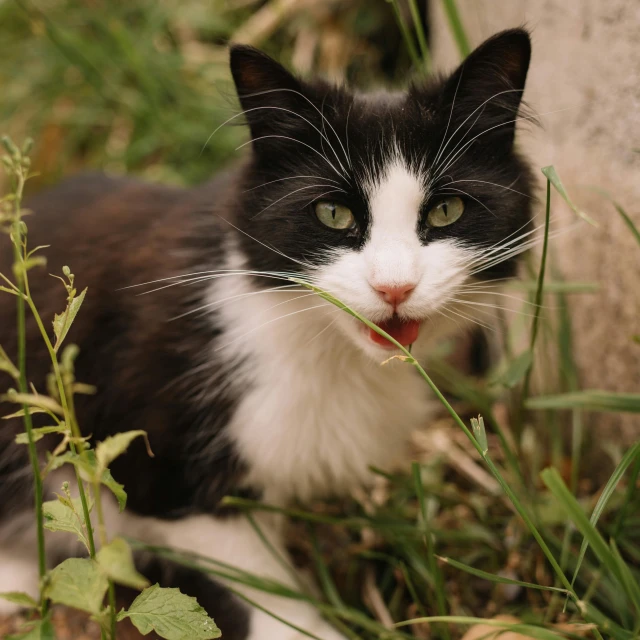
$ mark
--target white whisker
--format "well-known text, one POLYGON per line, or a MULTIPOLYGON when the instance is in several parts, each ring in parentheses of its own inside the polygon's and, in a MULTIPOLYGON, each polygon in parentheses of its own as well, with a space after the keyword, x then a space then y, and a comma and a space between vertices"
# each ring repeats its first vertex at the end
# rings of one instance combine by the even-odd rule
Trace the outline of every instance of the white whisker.
MULTIPOLYGON (((323 307, 329 306, 331 303, 326 302, 321 304, 310 307, 283 315, 268 321, 235 338, 224 345, 215 349, 216 352, 227 347, 242 339, 264 327, 275 322, 294 315, 304 312, 323 307)), ((309 295, 316 295, 314 293, 309 295)))
POLYGON ((260 294, 275 293, 289 294, 298 292, 303 293, 308 292, 308 289, 292 289, 289 287, 297 287, 297 284, 290 284, 277 287, 242 293, 216 300, 185 312, 177 316, 172 317, 167 321, 172 321, 180 319, 192 314, 219 307, 231 301, 242 299, 260 294))
MULTIPOLYGON (((308 185, 295 190, 276 200, 271 203, 249 219, 253 220, 270 208, 283 200, 298 192, 305 190, 321 187, 328 187, 334 185, 320 184, 316 184, 312 185, 308 185)), ((339 191, 344 193, 344 189, 333 189, 334 193, 335 192, 339 191)))
POLYGON ((243 96, 241 97, 252 97, 262 95, 264 95, 275 92, 291 92, 301 97, 309 103, 320 115, 333 132, 340 145, 345 156, 348 160, 347 154, 341 141, 334 128, 324 115, 310 99, 302 93, 293 89, 283 88, 277 88, 279 89, 274 89, 257 92, 243 96))
POLYGON ((267 134, 250 140, 236 147, 236 151, 247 145, 260 140, 272 138, 284 139, 301 144, 315 153, 325 160, 338 176, 344 179, 345 175, 338 170, 325 155, 310 145, 295 138, 278 134, 267 134))
POLYGON ((272 180, 243 191, 243 194, 265 186, 279 182, 295 179, 304 178, 314 178, 320 180, 324 180, 328 182, 332 182, 339 186, 339 181, 319 176, 311 175, 298 175, 294 176, 290 176, 272 180))

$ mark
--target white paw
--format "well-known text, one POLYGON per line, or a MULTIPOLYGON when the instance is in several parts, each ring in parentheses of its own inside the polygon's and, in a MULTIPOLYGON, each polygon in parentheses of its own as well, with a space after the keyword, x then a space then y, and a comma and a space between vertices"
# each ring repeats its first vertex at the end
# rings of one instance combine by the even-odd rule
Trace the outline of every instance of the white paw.
MULTIPOLYGON (((38 599, 39 583, 39 578, 36 559, 12 554, 7 551, 0 550, 0 593, 14 591, 22 592, 26 593, 35 599, 38 599)), ((0 597, 0 615, 6 615, 14 613, 20 609, 20 606, 9 602, 0 597)))

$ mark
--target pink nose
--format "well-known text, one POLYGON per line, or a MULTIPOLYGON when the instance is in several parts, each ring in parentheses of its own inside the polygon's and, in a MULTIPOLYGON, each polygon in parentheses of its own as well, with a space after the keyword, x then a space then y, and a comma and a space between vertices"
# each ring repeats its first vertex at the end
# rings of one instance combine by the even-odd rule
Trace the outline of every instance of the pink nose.
POLYGON ((372 286, 384 300, 395 307, 407 299, 415 288, 416 284, 406 284, 402 285, 378 285, 372 286))

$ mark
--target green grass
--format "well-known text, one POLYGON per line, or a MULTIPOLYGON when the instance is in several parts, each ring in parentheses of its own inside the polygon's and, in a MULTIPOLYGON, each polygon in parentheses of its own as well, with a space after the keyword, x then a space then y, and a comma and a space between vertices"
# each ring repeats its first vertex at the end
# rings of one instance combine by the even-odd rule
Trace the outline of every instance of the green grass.
MULTIPOLYGON (((278 555, 260 531, 259 514, 263 511, 285 512, 290 521, 289 544, 297 560, 314 574, 321 591, 315 594, 267 581, 223 563, 158 547, 153 551, 230 581, 313 603, 351 638, 409 638, 458 639, 467 627, 500 614, 514 614, 521 622, 513 629, 538 638, 577 637, 583 623, 595 625, 586 637, 626 640, 640 635, 640 490, 640 446, 613 452, 596 438, 587 438, 588 426, 597 424, 599 412, 640 412, 640 395, 581 389, 575 360, 571 310, 572 295, 593 295, 600 283, 564 281, 556 266, 552 241, 540 266, 531 261, 528 276, 509 287, 536 304, 522 306, 533 318, 511 315, 499 328, 505 356, 484 381, 461 374, 446 359, 447 344, 425 372, 407 351, 404 366, 413 366, 443 409, 437 426, 438 448, 431 430, 416 445, 415 465, 391 474, 374 469, 377 489, 352 500, 280 508, 229 497, 226 502, 244 510, 270 552, 278 555), (551 626, 559 620, 574 625, 567 631, 551 626)), ((81 167, 139 174, 149 179, 193 185, 234 159, 233 150, 246 137, 241 128, 222 128, 206 146, 210 133, 234 112, 224 44, 257 8, 251 3, 229 9, 221 2, 191 0, 175 5, 148 1, 91 5, 62 0, 56 3, 8 2, 0 4, 0 79, 4 94, 0 106, 0 127, 36 136, 35 168, 47 183, 81 167)), ((338 21, 347 37, 376 42, 381 55, 346 61, 351 73, 360 81, 359 68, 372 67, 376 78, 385 75, 384 55, 395 55, 395 77, 430 71, 428 40, 420 25, 419 4, 411 0, 406 7, 395 1, 377 6, 356 2, 338 21), (400 25, 392 40, 389 27, 394 14, 400 25)), ((297 31, 311 25, 295 13, 283 15, 263 47, 287 62, 293 57, 297 31)), ((592 221, 572 203, 556 172, 548 167, 547 221, 557 193, 588 223, 592 221)), ((470 48, 454 1, 443 2, 461 55, 470 48)), ((612 203, 636 241, 640 236, 623 204, 612 203)))

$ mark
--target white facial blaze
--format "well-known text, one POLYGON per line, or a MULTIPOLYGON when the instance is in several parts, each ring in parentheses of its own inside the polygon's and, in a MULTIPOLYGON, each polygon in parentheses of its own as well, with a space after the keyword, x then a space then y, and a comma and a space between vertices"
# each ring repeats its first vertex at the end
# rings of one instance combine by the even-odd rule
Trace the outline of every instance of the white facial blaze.
POLYGON ((370 237, 363 251, 363 256, 367 264, 371 286, 417 284, 420 278, 420 255, 422 247, 417 234, 419 211, 425 195, 421 179, 407 168, 400 160, 395 160, 389 166, 379 182, 369 186, 369 206, 371 218, 370 237))

